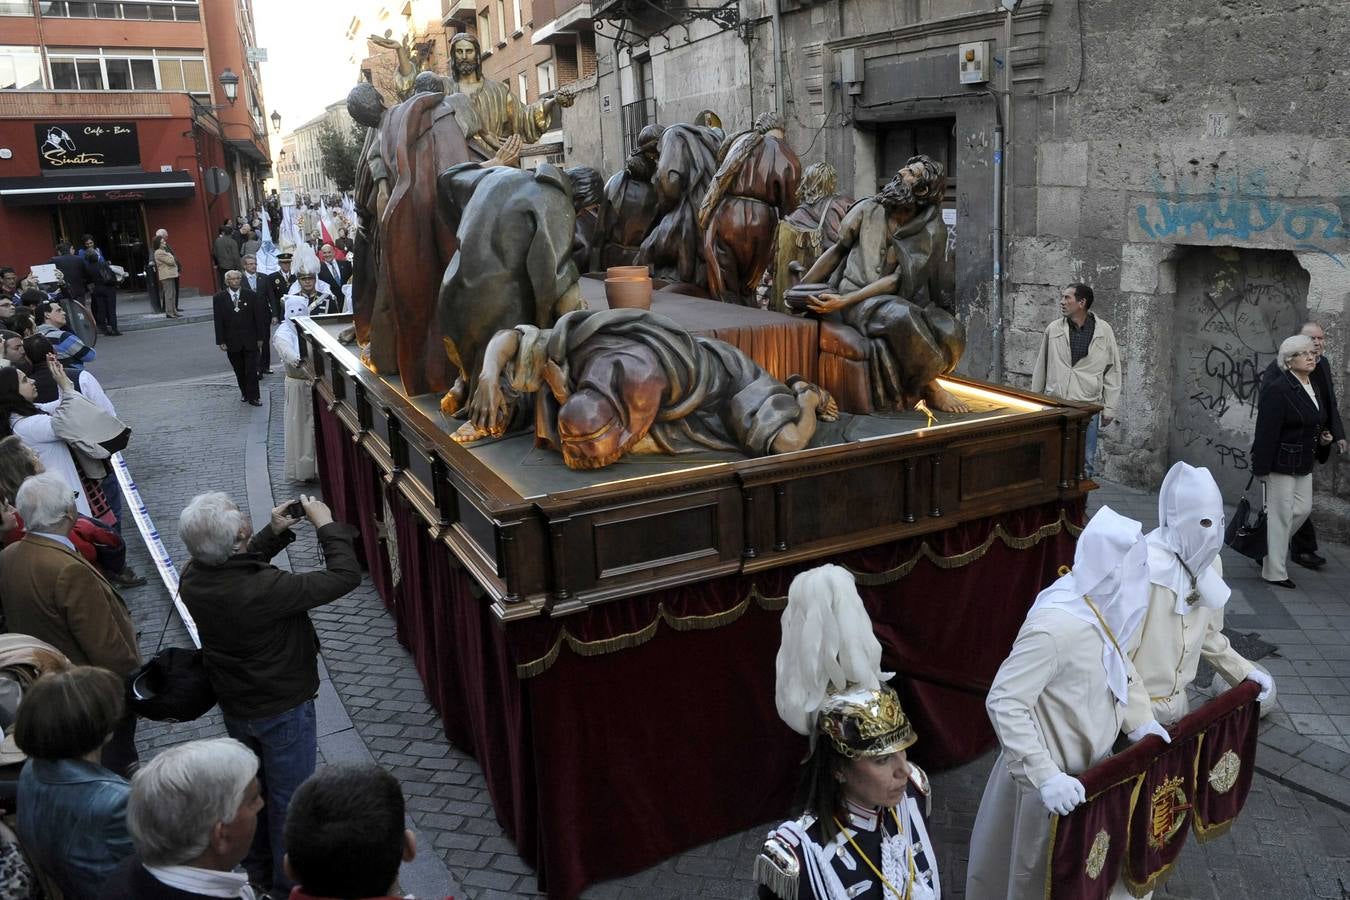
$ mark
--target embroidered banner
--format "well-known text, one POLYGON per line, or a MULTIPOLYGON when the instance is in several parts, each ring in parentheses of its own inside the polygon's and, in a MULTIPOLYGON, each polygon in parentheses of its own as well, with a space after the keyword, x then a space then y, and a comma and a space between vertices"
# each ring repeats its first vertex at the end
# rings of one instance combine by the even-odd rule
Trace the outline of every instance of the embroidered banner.
POLYGON ((1152 736, 1079 775, 1090 799, 1068 816, 1056 818, 1051 831, 1046 891, 1047 900, 1104 900, 1118 880, 1137 898, 1161 885, 1175 865, 1191 827, 1202 841, 1225 833, 1240 812, 1250 789, 1255 759, 1259 707, 1255 699, 1260 687, 1245 680, 1169 728, 1172 744, 1152 736))

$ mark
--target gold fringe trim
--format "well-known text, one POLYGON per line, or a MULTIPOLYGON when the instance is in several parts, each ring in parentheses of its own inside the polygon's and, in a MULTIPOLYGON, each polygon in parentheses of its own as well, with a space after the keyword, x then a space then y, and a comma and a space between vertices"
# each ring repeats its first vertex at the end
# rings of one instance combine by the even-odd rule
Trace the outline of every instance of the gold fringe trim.
MULTIPOLYGON (((548 670, 556 661, 564 646, 580 656, 591 657, 641 646, 656 635, 662 622, 675 631, 708 630, 732 624, 743 616, 753 603, 766 612, 782 611, 787 603, 787 596, 766 596, 760 593, 757 586, 752 585, 749 594, 741 601, 727 610, 714 614, 681 616, 671 613, 664 603, 658 603, 656 615, 650 623, 635 631, 608 638, 587 641, 576 637, 564 626, 545 655, 516 666, 517 677, 523 679, 535 677, 548 670)), ((982 558, 998 539, 1011 549, 1026 550, 1066 530, 1076 538, 1083 529, 1070 521, 1062 510, 1059 518, 1025 536, 1012 535, 998 522, 984 541, 970 550, 948 557, 940 556, 925 540, 910 559, 891 569, 878 573, 866 573, 849 569, 859 585, 873 587, 895 582, 909 574, 920 561, 926 558, 942 569, 961 568, 982 558)))

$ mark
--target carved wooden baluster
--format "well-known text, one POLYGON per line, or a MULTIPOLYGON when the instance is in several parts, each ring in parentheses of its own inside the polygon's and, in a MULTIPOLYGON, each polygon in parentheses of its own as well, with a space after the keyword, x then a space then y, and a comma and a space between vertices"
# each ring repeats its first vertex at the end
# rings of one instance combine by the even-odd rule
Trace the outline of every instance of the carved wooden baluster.
POLYGON ((742 556, 746 559, 752 559, 757 557, 757 551, 754 545, 753 532, 754 517, 753 512, 753 491, 747 487, 742 489, 743 515, 743 536, 744 546, 742 556))
POLYGON ((774 485, 775 507, 775 530, 776 534, 775 551, 785 551, 789 549, 787 538, 787 514, 786 483, 778 483, 774 485))
POLYGON ((564 526, 568 520, 556 520, 550 523, 550 529, 554 588, 553 592, 554 602, 564 602, 570 599, 570 592, 567 587, 567 571, 565 561, 565 533, 564 526))
POLYGON ((917 519, 914 509, 914 501, 917 490, 915 465, 913 458, 907 458, 902 461, 904 484, 904 494, 903 503, 904 507, 903 522, 912 523, 917 519))
POLYGON ((929 517, 941 517, 943 513, 941 506, 941 469, 942 459, 941 455, 932 455, 931 462, 930 508, 929 517))
POLYGON ((1072 459, 1072 443, 1069 425, 1066 421, 1062 426, 1061 445, 1061 477, 1057 487, 1065 489, 1070 488, 1070 481, 1073 464, 1072 459))

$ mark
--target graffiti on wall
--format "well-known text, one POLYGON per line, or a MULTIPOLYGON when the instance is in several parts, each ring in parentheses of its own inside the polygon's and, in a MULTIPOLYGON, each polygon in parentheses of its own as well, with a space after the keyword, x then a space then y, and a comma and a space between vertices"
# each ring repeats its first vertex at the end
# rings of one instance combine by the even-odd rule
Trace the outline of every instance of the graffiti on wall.
POLYGON ((1196 247, 1178 262, 1178 300, 1174 336, 1173 421, 1169 444, 1171 458, 1209 467, 1226 492, 1241 490, 1250 474, 1250 452, 1262 374, 1274 359, 1282 339, 1298 332, 1305 318, 1308 277, 1290 252, 1196 247))
POLYGON ((1155 196, 1136 207, 1138 224, 1145 235, 1155 240, 1183 241, 1189 239, 1246 241, 1264 239, 1287 243, 1295 249, 1325 253, 1335 259, 1331 251, 1350 246, 1350 226, 1345 211, 1350 209, 1350 197, 1343 198, 1337 203, 1274 196, 1259 172, 1240 182, 1236 177, 1216 180, 1193 192, 1169 191, 1160 180, 1155 182, 1155 196))

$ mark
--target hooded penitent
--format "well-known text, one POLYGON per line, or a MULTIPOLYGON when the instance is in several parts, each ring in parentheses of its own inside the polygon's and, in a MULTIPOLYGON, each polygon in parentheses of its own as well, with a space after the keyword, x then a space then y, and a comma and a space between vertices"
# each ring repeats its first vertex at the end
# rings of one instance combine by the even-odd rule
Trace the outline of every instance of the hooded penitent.
POLYGON ((1075 551, 1073 568, 1040 593, 1028 615, 1035 615, 1039 610, 1058 608, 1089 624, 1101 634, 1103 641, 1102 660, 1110 689, 1119 705, 1126 705, 1128 697, 1128 664, 1124 653, 1147 611, 1148 585, 1147 546, 1142 538, 1142 526, 1104 506, 1093 516, 1079 537, 1075 551))
POLYGON ((1147 535, 1150 581, 1174 592, 1176 599, 1175 612, 1183 616, 1197 605, 1217 610, 1228 602, 1231 591, 1212 565, 1222 549, 1225 529, 1225 516, 1221 491, 1208 470, 1179 461, 1167 473, 1159 493, 1159 527, 1147 535))

